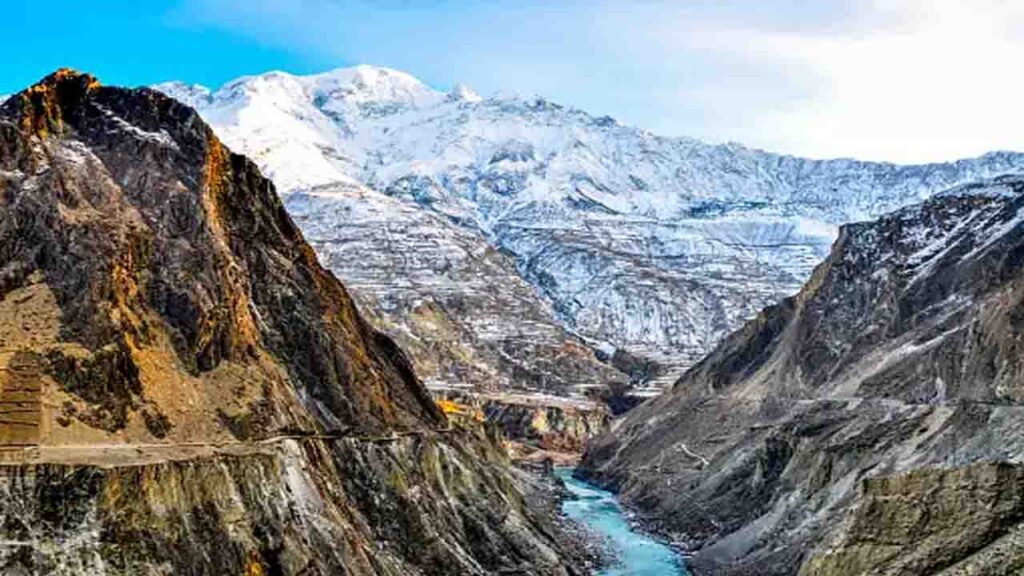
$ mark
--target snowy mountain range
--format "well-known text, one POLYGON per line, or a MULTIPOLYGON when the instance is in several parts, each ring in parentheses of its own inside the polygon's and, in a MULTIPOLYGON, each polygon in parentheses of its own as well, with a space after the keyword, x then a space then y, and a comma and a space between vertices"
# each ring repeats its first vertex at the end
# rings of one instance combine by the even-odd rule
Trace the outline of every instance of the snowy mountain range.
MULTIPOLYGON (((769 153, 733 144, 713 145, 692 139, 664 137, 540 98, 484 97, 461 85, 448 92, 435 90, 404 72, 362 65, 306 77, 277 72, 241 78, 215 90, 173 82, 156 88, 195 107, 230 147, 253 158, 275 182, 293 213, 327 264, 392 323, 391 332, 405 332, 406 344, 431 337, 409 312, 426 301, 440 301, 446 318, 458 317, 458 295, 469 310, 485 295, 504 294, 512 285, 528 305, 531 325, 543 325, 553 352, 580 340, 642 384, 657 387, 671 380, 763 307, 797 291, 828 252, 840 224, 874 217, 962 183, 1022 171, 1023 154, 999 152, 957 162, 910 166, 848 160, 813 160, 769 153), (411 262, 431 281, 414 282, 402 293, 385 276, 396 262, 411 262), (457 260, 476 262, 488 249, 512 264, 491 278, 486 266, 452 266, 457 260), (349 213, 374 213, 370 233, 353 237, 349 213), (387 234, 377 233, 388 223, 403 222, 387 234)), ((494 341, 495 358, 485 363, 514 386, 522 384, 514 368, 528 366, 535 354, 514 334, 524 316, 500 303, 509 299, 498 295, 457 339, 494 341)), ((607 375, 583 354, 556 369, 564 376, 529 380, 527 387, 550 388, 550 382, 577 382, 607 375)), ((460 380, 457 371, 438 369, 427 374, 441 384, 460 380)))

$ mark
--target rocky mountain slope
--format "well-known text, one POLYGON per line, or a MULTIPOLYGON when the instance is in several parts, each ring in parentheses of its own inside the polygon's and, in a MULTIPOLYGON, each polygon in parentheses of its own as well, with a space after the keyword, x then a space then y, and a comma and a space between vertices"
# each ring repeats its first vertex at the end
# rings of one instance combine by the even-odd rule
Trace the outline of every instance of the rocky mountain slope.
MULTIPOLYGON (((481 97, 463 86, 445 94, 395 70, 363 66, 308 77, 277 72, 238 79, 215 91, 171 82, 158 88, 196 107, 230 145, 249 154, 283 190, 305 192, 327 186, 369 186, 362 198, 376 208, 388 204, 404 220, 416 216, 420 231, 447 222, 464 236, 508 256, 518 274, 550 308, 535 303, 531 323, 552 332, 560 324, 599 351, 629 373, 635 382, 667 383, 763 307, 797 291, 828 252, 839 224, 869 218, 923 199, 954 184, 1021 170, 1024 156, 1004 152, 947 164, 904 166, 843 160, 818 161, 777 155, 732 145, 710 145, 688 138, 665 138, 538 98, 481 97), (378 198, 381 194, 401 202, 401 209, 378 198)), ((425 264, 457 287, 468 277, 433 257, 434 245, 392 236, 387 253, 422 254, 425 264)), ((332 269, 370 299, 377 299, 380 282, 360 274, 354 265, 332 260, 332 269)), ((336 209, 304 209, 301 224, 305 230, 337 230, 336 209)), ((572 382, 576 364, 543 368, 552 381, 572 382)), ((518 316, 487 310, 490 326, 513 327, 518 316)), ((419 334, 414 320, 398 314, 392 333, 419 334)), ((363 248, 342 237, 336 248, 359 260, 363 248)), ((503 274, 491 284, 494 293, 522 285, 503 274)), ((510 344, 503 349, 518 365, 531 356, 510 344)), ((436 284, 416 288, 423 301, 435 298, 436 284)), ((480 296, 469 290, 464 299, 469 310, 480 296)), ((470 326, 466 341, 484 339, 470 326)), ((333 239, 318 235, 321 248, 333 239)))
POLYGON ((492 393, 517 388, 547 394, 606 395, 625 388, 628 381, 622 373, 596 359, 594 353, 553 319, 551 309, 516 272, 514 260, 479 237, 443 218, 361 186, 332 185, 287 196, 286 207, 326 266, 360 289, 356 296, 378 326, 393 336, 412 357, 418 371, 435 390, 454 392, 470 388, 480 392, 492 393))
POLYGON ((950 470, 920 470, 903 476, 874 479, 865 482, 859 502, 837 545, 814 556, 801 571, 801 576, 857 576, 869 574, 875 576, 966 576, 970 575, 1011 576, 1024 572, 1024 467, 1002 463, 987 463, 950 470))
POLYGON ((320 265, 273 189, 251 161, 228 150, 193 110, 155 91, 103 87, 92 77, 63 69, 0 105, 0 524, 0 571, 11 574, 409 574, 578 573, 577 547, 569 546, 537 487, 510 468, 495 439, 476 427, 453 427, 423 387, 399 346, 363 321, 346 289, 320 265))
POLYGON ((1024 285, 1024 178, 1007 177, 961 187, 873 221, 843 226, 831 253, 798 294, 770 307, 733 334, 660 397, 634 410, 609 434, 592 443, 581 466, 586 477, 615 488, 658 529, 697 551, 691 565, 697 574, 794 574, 816 544, 830 540, 853 503, 861 480, 921 469, 995 461, 1020 462, 1024 453, 1024 382, 1022 304, 1024 285))
POLYGON ((555 322, 550 308, 518 274, 512 257, 491 247, 481 238, 437 216, 363 187, 337 184, 287 196, 286 207, 326 266, 360 289, 354 296, 374 325, 388 333, 409 353, 415 367, 435 396, 481 409, 517 441, 523 440, 535 448, 576 447, 604 427, 592 428, 589 423, 606 423, 610 406, 624 408, 635 402, 625 397, 630 390, 627 376, 597 359, 593 351, 555 322), (544 403, 558 420, 574 424, 552 430, 536 419, 523 417, 523 393, 528 404, 544 403))

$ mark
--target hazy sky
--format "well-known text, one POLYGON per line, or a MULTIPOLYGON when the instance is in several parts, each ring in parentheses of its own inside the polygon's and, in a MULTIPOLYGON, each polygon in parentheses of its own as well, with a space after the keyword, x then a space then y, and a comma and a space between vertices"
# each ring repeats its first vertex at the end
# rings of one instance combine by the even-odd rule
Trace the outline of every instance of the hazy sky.
POLYGON ((1024 1, 976 0, 721 1, 679 0, 506 1, 192 0, 137 2, 52 0, 47 2, 5 1, 0 38, 5 53, 0 92, 14 91, 61 64, 91 70, 109 83, 140 84, 175 78, 215 86, 233 77, 275 69, 304 73, 360 63, 383 65, 404 70, 443 90, 460 81, 486 95, 498 92, 539 95, 666 135, 687 135, 714 142, 734 141, 771 150, 815 157, 847 156, 901 162, 946 160, 996 149, 1024 150, 1024 116, 1018 112, 1024 93, 1020 70, 1024 57, 1024 1))

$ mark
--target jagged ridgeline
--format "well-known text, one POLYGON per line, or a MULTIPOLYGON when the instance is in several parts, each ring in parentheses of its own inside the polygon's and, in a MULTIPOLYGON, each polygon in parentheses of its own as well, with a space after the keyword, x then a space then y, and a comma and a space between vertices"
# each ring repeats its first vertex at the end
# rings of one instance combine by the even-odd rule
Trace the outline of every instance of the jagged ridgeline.
POLYGON ((1007 176, 949 190, 926 202, 868 222, 844 225, 830 255, 798 294, 766 309, 685 374, 668 393, 630 413, 620 426, 591 445, 582 465, 589 476, 621 490, 623 498, 641 509, 656 526, 697 551, 690 564, 696 575, 796 575, 814 576, 1020 574, 1024 567, 1024 496, 1020 479, 1024 440, 1024 177, 1007 176))
POLYGON ((104 87, 90 76, 63 69, 0 105, 0 507, 0 572, 62 574, 410 574, 573 573, 574 553, 563 550, 561 533, 540 506, 528 506, 521 490, 531 488, 510 470, 494 439, 475 429, 452 428, 414 374, 400 348, 363 322, 344 287, 322 267, 285 211, 272 186, 249 160, 226 149, 193 110, 155 91, 104 87))
POLYGON ((955 162, 905 166, 847 159, 817 160, 769 153, 735 144, 712 145, 688 137, 665 137, 538 97, 495 96, 482 98, 463 88, 441 93, 402 71, 358 65, 307 76, 276 72, 238 78, 215 90, 172 82, 156 87, 194 105, 227 144, 253 158, 283 194, 286 206, 322 259, 382 321, 377 324, 409 350, 418 372, 431 385, 470 385, 478 391, 512 390, 605 397, 616 412, 666 387, 760 309, 796 292, 828 253, 839 224, 870 219, 964 183, 1022 170, 1024 154, 1001 151, 955 162))

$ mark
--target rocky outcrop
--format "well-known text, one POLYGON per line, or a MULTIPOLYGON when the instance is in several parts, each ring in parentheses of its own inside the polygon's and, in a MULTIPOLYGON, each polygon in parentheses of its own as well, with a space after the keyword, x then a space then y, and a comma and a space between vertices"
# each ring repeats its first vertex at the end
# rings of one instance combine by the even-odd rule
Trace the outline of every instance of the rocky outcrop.
POLYGON ((193 110, 155 91, 104 87, 90 76, 63 69, 0 105, 0 490, 2 510, 0 557, 5 573, 124 574, 406 574, 577 573, 575 556, 547 508, 525 504, 526 483, 512 470, 496 439, 477 428, 453 427, 419 381, 402 349, 363 320, 345 288, 322 266, 257 166, 226 148, 193 110))
POLYGON ((814 546, 831 535, 852 504, 861 480, 914 470, 991 461, 1019 461, 1024 453, 1021 344, 1024 334, 1018 315, 1024 295, 1024 179, 1009 177, 958 188, 875 221, 844 226, 829 256, 797 295, 767 309, 725 341, 662 396, 635 409, 610 433, 592 442, 582 464, 587 478, 615 488, 656 527, 696 553, 689 566, 698 574, 794 574, 814 546))
POLYGON ((535 458, 542 458, 549 455, 572 459, 582 453, 590 439, 607 430, 611 422, 611 414, 604 404, 599 402, 552 397, 539 397, 535 395, 456 393, 449 391, 444 394, 458 405, 471 410, 481 419, 490 422, 503 432, 504 436, 514 442, 524 444, 518 451, 523 456, 528 456, 534 451, 539 451, 535 458))
POLYGON ((902 476, 865 480, 853 515, 835 545, 821 548, 803 567, 800 576, 923 576, 1012 575, 1024 572, 1024 468, 1007 464, 980 464, 971 467, 949 470, 921 470, 902 476))

